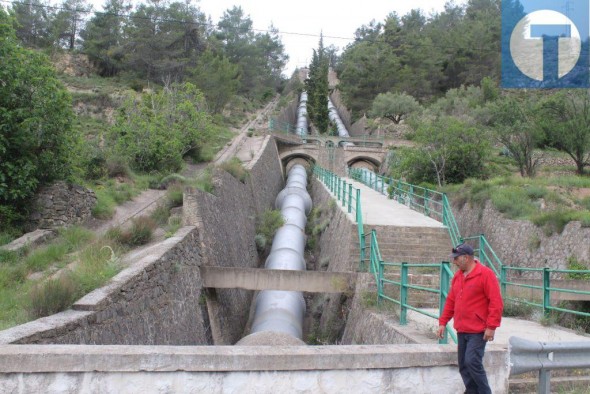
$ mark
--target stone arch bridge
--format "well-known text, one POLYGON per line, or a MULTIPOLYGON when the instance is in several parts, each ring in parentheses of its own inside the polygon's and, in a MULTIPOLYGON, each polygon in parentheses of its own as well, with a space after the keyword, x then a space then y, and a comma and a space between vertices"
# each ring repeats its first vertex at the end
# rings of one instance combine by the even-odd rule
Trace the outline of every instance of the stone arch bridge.
POLYGON ((376 172, 380 169, 385 160, 387 153, 387 149, 383 148, 383 141, 371 141, 361 138, 357 139, 351 138, 340 142, 337 137, 331 138, 323 138, 311 137, 303 141, 298 137, 293 135, 274 135, 281 163, 286 171, 296 163, 310 163, 317 164, 341 176, 345 176, 347 167, 358 168, 366 168, 376 172), (339 146, 341 142, 351 142, 356 145, 339 146))

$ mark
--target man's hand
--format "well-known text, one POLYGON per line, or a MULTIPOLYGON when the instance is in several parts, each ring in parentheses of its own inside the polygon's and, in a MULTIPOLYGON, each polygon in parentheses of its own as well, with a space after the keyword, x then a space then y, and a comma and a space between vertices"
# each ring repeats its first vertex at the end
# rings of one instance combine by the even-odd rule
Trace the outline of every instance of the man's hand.
POLYGON ((490 328, 486 329, 484 333, 483 338, 486 341, 492 341, 494 340, 495 330, 493 329, 488 329, 490 328))
POLYGON ((440 339, 442 339, 444 334, 445 328, 445 326, 440 325, 438 328, 437 333, 437 337, 440 339))

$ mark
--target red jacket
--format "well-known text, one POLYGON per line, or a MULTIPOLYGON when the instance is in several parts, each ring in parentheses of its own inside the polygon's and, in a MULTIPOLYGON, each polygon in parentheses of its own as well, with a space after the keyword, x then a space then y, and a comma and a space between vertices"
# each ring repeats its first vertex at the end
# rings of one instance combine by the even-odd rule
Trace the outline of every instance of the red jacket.
POLYGON ((444 309, 439 319, 439 324, 444 326, 453 318, 455 331, 462 333, 482 333, 486 328, 495 329, 500 326, 503 305, 498 280, 492 270, 475 260, 476 264, 472 271, 465 277, 462 271, 458 270, 454 275, 444 309))

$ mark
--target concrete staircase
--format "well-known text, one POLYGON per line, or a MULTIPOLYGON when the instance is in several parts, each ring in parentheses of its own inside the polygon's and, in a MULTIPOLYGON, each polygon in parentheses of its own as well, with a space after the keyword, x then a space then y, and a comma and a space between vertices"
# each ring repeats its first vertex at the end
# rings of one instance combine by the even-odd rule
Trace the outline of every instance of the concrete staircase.
POLYGON ((384 261, 393 262, 426 263, 439 263, 442 261, 449 261, 452 245, 446 228, 424 227, 405 227, 383 226, 375 226, 373 227, 377 232, 377 238, 381 255, 384 261))

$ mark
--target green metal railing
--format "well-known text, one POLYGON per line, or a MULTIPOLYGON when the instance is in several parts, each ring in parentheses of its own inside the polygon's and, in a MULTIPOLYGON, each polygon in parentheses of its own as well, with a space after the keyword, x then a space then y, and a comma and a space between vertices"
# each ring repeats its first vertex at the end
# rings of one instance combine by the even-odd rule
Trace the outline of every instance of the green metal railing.
POLYGON ((503 291, 503 298, 514 302, 523 303, 535 307, 541 308, 545 317, 549 317, 552 311, 556 311, 573 314, 581 316, 590 317, 590 313, 563 308, 551 305, 551 300, 552 294, 559 293, 566 293, 590 296, 590 291, 552 287, 551 284, 551 278, 552 274, 580 275, 590 275, 590 270, 563 270, 546 268, 529 268, 521 267, 501 266, 501 284, 503 291), (520 288, 526 288, 540 291, 542 295, 540 302, 535 302, 535 300, 528 300, 520 298, 515 298, 511 297, 506 294, 506 287, 508 285, 520 288), (507 280, 508 276, 508 271, 525 272, 540 273, 540 281, 543 285, 538 285, 514 282, 507 280))
POLYGON ((444 224, 448 229, 452 244, 457 245, 461 238, 457 223, 452 211, 449 201, 446 194, 391 178, 378 175, 372 172, 361 169, 349 169, 349 176, 353 179, 360 182, 373 189, 406 206, 438 221, 444 224))
POLYGON ((329 171, 319 166, 314 166, 313 171, 314 175, 327 187, 337 200, 346 208, 348 213, 354 213, 355 221, 357 224, 357 231, 359 240, 360 256, 360 271, 366 271, 366 242, 361 208, 360 189, 356 188, 351 184, 346 182, 344 179, 329 171))
MULTIPOLYGON (((590 317, 589 313, 563 308, 551 305, 551 293, 570 293, 590 296, 590 291, 551 287, 551 274, 566 274, 572 276, 584 277, 590 274, 590 270, 555 270, 547 268, 523 268, 504 265, 483 234, 462 239, 448 200, 445 194, 373 174, 357 169, 349 169, 350 177, 412 208, 440 221, 448 227, 451 240, 454 246, 464 241, 474 244, 474 249, 480 261, 494 271, 499 280, 502 293, 504 299, 541 308, 546 317, 553 311, 557 311, 590 317), (509 281, 508 271, 521 271, 542 272, 542 286, 509 281), (524 299, 509 297, 507 291, 508 286, 528 288, 542 292, 542 303, 524 299)), ((366 268, 364 263, 368 261, 368 269, 374 276, 377 283, 378 301, 387 300, 400 305, 400 324, 406 324, 407 310, 409 309, 433 318, 438 319, 433 313, 411 306, 408 302, 408 289, 439 293, 439 310, 442 314, 449 289, 450 279, 453 275, 448 262, 443 262, 437 265, 429 264, 417 264, 384 262, 379 249, 376 230, 370 232, 370 251, 366 259, 366 244, 360 207, 360 190, 355 188, 343 179, 320 167, 315 167, 314 172, 338 199, 344 206, 348 205, 348 213, 355 209, 361 255, 360 267, 363 272, 366 268), (440 266, 440 284, 437 290, 408 284, 408 268, 440 266), (400 281, 396 282, 385 277, 385 267, 400 267, 400 281), (396 285, 400 287, 400 296, 399 300, 385 293, 386 286, 396 285)), ((456 343, 456 336, 447 328, 441 343, 447 343, 449 334, 456 343)))
MULTIPOLYGON (((449 289, 450 280, 453 275, 449 262, 443 262, 439 264, 405 263, 394 263, 379 261, 377 277, 378 301, 379 304, 383 298, 400 306, 400 325, 407 325, 407 311, 412 310, 416 312, 432 318, 438 320, 439 316, 432 313, 424 309, 413 306, 408 302, 408 296, 409 290, 413 290, 437 294, 439 301, 439 311, 443 311, 449 289), (410 268, 437 268, 439 271, 439 284, 438 288, 434 288, 409 284, 409 272, 410 268), (399 281, 387 278, 385 272, 387 267, 399 268, 399 281), (399 287, 399 299, 397 299, 391 294, 386 294, 386 288, 394 286, 399 287)), ((448 336, 450 335, 454 342, 457 343, 457 337, 447 324, 444 333, 443 338, 439 339, 439 343, 444 344, 448 343, 448 336)), ((393 274, 389 269, 386 274, 392 278, 393 274)))

